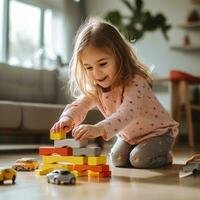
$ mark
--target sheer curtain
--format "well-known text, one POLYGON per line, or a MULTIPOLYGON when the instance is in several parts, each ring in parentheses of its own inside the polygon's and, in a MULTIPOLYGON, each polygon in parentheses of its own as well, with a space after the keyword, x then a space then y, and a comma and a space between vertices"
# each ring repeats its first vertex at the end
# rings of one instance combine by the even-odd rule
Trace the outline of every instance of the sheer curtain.
POLYGON ((64 60, 69 60, 72 54, 73 44, 73 39, 78 28, 81 22, 81 20, 85 18, 85 0, 76 1, 74 0, 23 0, 31 3, 35 3, 35 5, 39 5, 43 7, 44 8, 53 10, 52 11, 52 41, 52 45, 54 50, 57 54, 61 55, 64 60))
MULTIPOLYGON (((76 2, 73 0, 19 0, 21 1, 11 0, 9 12, 9 33, 7 33, 4 24, 8 22, 3 13, 3 4, 4 0, 0 0, 0 61, 7 61, 3 58, 7 58, 11 64, 20 66, 27 65, 26 67, 41 68, 40 63, 37 67, 36 58, 38 54, 48 54, 48 59, 56 61, 58 56, 65 64, 69 61, 72 54, 73 46, 73 39, 82 19, 84 18, 83 13, 85 13, 84 6, 84 1, 76 2), (35 15, 25 14, 29 8, 35 15), (7 41, 5 34, 9 36, 7 41), (9 52, 6 51, 9 45, 9 52)), ((49 64, 45 65, 48 69, 49 64)))
POLYGON ((52 57, 56 56, 60 56, 62 60, 64 63, 68 63, 71 57, 74 43, 73 44, 74 37, 79 26, 81 22, 81 20, 85 18, 85 6, 84 8, 85 2, 86 1, 82 0, 79 2, 77 2, 73 0, 40 0, 34 0, 35 3, 38 3, 45 8, 50 9, 52 12, 52 17, 51 24, 48 24, 49 28, 45 35, 46 38, 49 38, 47 48, 49 47, 50 53, 51 54, 52 52, 52 57))
POLYGON ((3 6, 4 8, 3 0, 1 0, 0 3, 0 62, 4 61, 3 60, 3 6))

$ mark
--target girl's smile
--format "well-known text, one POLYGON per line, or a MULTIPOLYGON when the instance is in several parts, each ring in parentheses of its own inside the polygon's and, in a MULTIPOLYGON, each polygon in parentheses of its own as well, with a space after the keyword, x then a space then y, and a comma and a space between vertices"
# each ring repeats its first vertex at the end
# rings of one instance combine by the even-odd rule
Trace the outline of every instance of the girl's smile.
POLYGON ((82 52, 81 57, 82 62, 85 69, 87 73, 89 79, 93 81, 97 84, 104 88, 110 87, 112 85, 117 72, 117 68, 115 62, 115 58, 113 54, 104 48, 100 49, 90 45, 82 52))
POLYGON ((101 82, 107 79, 108 77, 109 76, 105 76, 103 79, 97 80, 97 81, 101 82))

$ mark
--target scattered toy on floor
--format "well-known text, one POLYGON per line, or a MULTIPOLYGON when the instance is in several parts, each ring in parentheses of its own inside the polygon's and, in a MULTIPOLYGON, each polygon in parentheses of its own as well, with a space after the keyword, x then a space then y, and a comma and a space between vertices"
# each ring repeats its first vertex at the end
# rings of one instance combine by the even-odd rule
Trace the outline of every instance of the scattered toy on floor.
POLYGON ((73 173, 72 174, 69 170, 61 169, 57 169, 51 172, 46 175, 47 179, 47 182, 50 183, 54 183, 58 185, 62 183, 66 183, 71 185, 75 185, 76 183, 76 178, 73 173))
POLYGON ((182 171, 180 171, 179 176, 181 178, 191 175, 195 175, 200 174, 200 154, 196 154, 194 155, 189 159, 186 161, 185 167, 184 165, 182 171))
POLYGON ((0 168, 0 185, 4 184, 4 180, 5 181, 11 180, 13 185, 14 183, 15 185, 16 176, 17 172, 13 169, 8 167, 4 167, 0 168))
POLYGON ((16 160, 14 164, 13 163, 12 168, 16 170, 17 171, 35 171, 33 170, 38 169, 39 165, 39 162, 34 158, 22 158, 17 160, 16 160))

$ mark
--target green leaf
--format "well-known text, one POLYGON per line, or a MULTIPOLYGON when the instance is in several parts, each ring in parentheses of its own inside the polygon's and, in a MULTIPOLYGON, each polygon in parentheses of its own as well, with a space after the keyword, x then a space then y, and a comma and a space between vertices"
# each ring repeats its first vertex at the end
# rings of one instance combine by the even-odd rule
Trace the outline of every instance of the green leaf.
POLYGON ((126 0, 122 0, 122 1, 131 11, 134 10, 134 6, 132 6, 130 2, 126 0))
POLYGON ((106 20, 110 22, 117 27, 126 38, 131 41, 132 40, 136 39, 136 41, 137 41, 143 37, 146 32, 153 31, 161 30, 162 34, 167 41, 169 38, 167 34, 171 27, 172 26, 167 23, 166 17, 161 13, 155 14, 157 15, 152 15, 150 11, 143 11, 143 0, 121 0, 128 8, 131 12, 130 12, 129 16, 122 15, 119 10, 114 10, 107 13, 105 17, 106 20))
POLYGON ((118 26, 122 24, 122 16, 120 12, 116 10, 114 11, 112 11, 108 13, 105 17, 105 21, 106 20, 112 23, 113 25, 118 26))

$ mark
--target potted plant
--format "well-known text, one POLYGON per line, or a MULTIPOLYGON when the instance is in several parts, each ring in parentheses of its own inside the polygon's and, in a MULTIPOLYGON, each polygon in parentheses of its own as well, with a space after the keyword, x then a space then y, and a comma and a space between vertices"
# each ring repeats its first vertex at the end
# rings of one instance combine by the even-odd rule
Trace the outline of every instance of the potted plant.
POLYGON ((128 8, 130 11, 130 15, 126 16, 127 15, 122 15, 120 11, 116 10, 110 11, 106 14, 105 19, 110 22, 118 28, 125 37, 130 41, 136 40, 137 41, 143 37, 146 32, 150 31, 154 31, 160 29, 165 39, 168 40, 169 38, 167 34, 167 33, 171 27, 167 22, 166 18, 163 14, 159 13, 155 15, 152 15, 150 11, 146 10, 144 10, 143 6, 143 0, 134 0, 130 2, 131 1, 125 0, 121 0, 128 8))

